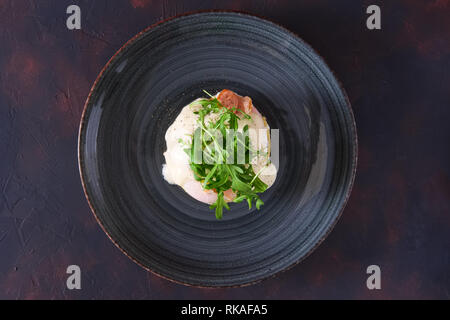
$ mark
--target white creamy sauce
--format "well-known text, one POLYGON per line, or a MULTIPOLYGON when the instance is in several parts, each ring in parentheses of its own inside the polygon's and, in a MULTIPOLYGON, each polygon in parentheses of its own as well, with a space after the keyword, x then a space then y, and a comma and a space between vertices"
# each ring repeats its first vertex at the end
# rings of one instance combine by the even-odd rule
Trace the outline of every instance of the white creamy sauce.
MULTIPOLYGON (((200 182, 194 179, 194 175, 189 165, 189 158, 184 149, 188 147, 191 143, 191 137, 198 126, 197 121, 199 116, 193 113, 201 108, 200 104, 191 103, 183 108, 173 123, 168 129, 165 135, 167 149, 164 155, 166 162, 163 166, 162 171, 164 178, 168 183, 179 185, 191 196, 199 201, 211 204, 217 200, 217 194, 211 190, 204 190, 200 182), (180 139, 184 142, 180 144, 180 139)), ((250 147, 256 150, 260 150, 261 156, 255 157, 252 161, 253 168, 256 174, 259 173, 259 178, 270 187, 274 183, 277 173, 276 167, 272 164, 267 165, 268 159, 267 155, 270 154, 270 140, 269 135, 270 129, 264 118, 253 105, 252 113, 250 113, 251 119, 247 119, 241 118, 238 123, 240 130, 247 124, 249 129, 250 147), (251 129, 264 129, 262 130, 250 130, 251 129)), ((212 113, 205 117, 205 122, 212 120, 219 115, 212 113)))

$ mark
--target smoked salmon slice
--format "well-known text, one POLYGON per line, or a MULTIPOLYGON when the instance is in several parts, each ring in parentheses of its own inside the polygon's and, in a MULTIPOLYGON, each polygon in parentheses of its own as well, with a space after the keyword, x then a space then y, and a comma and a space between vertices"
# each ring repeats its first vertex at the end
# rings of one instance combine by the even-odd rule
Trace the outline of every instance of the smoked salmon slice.
POLYGON ((230 109, 234 107, 238 109, 247 114, 250 114, 252 111, 252 102, 251 98, 247 96, 243 97, 228 89, 224 89, 218 94, 217 98, 222 105, 228 109, 230 109))

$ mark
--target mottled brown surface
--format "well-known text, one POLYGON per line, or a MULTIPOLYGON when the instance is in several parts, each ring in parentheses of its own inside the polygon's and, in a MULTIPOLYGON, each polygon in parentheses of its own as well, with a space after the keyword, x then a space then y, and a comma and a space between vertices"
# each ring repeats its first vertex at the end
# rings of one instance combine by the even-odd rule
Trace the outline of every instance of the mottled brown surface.
POLYGON ((450 158, 449 143, 450 97, 449 93, 450 43, 450 2, 445 0, 426 1, 410 0, 382 2, 382 31, 370 31, 365 28, 366 8, 373 1, 174 1, 132 0, 128 1, 0 0, 0 290, 0 299, 75 298, 241 298, 245 299, 356 298, 450 298, 450 158), (78 126, 84 102, 91 86, 101 68, 122 44, 147 26, 167 17, 193 10, 214 8, 242 10, 269 18, 297 33, 323 56, 346 88, 355 113, 359 136, 359 164, 354 189, 344 214, 329 237, 306 261, 276 277, 250 287, 227 289, 198 289, 175 284, 148 273, 133 263, 114 246, 96 223, 83 195, 78 172, 76 152, 78 126), (65 269, 70 264, 78 264, 82 270, 82 291, 70 291, 65 288, 65 269), (82 9, 82 31, 70 31, 65 28, 66 6, 77 3, 82 9), (382 291, 367 291, 365 268, 371 264, 378 264, 382 269, 382 291))

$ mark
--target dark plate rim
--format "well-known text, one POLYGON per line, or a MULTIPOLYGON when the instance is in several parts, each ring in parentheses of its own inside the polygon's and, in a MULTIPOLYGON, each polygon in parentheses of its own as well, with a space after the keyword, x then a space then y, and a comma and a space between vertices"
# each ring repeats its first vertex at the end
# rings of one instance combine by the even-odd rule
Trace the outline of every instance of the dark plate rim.
POLYGON ((354 115, 348 95, 341 82, 337 77, 335 73, 329 66, 326 61, 310 44, 306 42, 297 34, 276 22, 260 15, 238 10, 195 10, 172 16, 157 22, 147 27, 135 35, 119 48, 103 67, 94 82, 90 90, 82 111, 78 135, 77 157, 82 187, 89 206, 94 217, 101 228, 115 246, 125 255, 135 263, 147 271, 157 276, 175 283, 197 288, 238 288, 252 285, 277 276, 289 270, 297 265, 312 254, 316 249, 328 236, 340 219, 346 206, 353 188, 357 168, 358 154, 358 141, 356 124, 354 115), (283 269, 271 275, 266 276, 256 280, 236 285, 229 285, 213 286, 195 284, 170 278, 157 272, 142 264, 130 255, 114 240, 101 222, 91 201, 92 198, 87 189, 87 183, 84 176, 82 148, 83 141, 82 134, 88 120, 87 114, 91 98, 99 82, 109 67, 116 58, 123 50, 149 30, 161 24, 181 17, 208 13, 233 13, 260 19, 270 23, 280 28, 303 43, 316 55, 321 59, 331 72, 344 96, 351 121, 352 131, 354 138, 352 145, 355 151, 352 161, 352 170, 349 185, 342 205, 337 216, 327 229, 323 236, 305 255, 295 262, 283 269))

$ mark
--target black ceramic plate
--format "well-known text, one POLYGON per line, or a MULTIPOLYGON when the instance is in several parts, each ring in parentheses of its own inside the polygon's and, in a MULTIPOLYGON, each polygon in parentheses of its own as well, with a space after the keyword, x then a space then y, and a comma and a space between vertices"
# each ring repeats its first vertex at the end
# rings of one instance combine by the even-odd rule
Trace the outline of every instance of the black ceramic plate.
POLYGON ((294 265, 311 252, 326 236, 338 219, 349 195, 355 173, 357 148, 355 124, 346 95, 324 61, 303 41, 282 27, 262 19, 245 14, 225 12, 209 12, 181 16, 150 27, 129 41, 107 64, 95 83, 86 104, 81 123, 79 141, 79 164, 85 193, 97 220, 114 243, 133 260, 148 270, 173 281, 200 286, 235 286, 253 283, 294 265), (193 199, 180 188, 166 183, 161 173, 165 148, 164 134, 184 105, 203 95, 202 90, 215 92, 227 88, 251 97, 260 112, 267 117, 269 125, 280 130, 280 166, 276 183, 261 196, 265 203, 260 211, 249 210, 245 203, 231 205, 231 211, 225 211, 223 220, 217 221, 208 206, 193 199))

